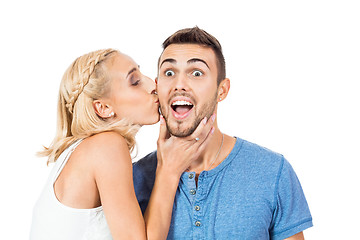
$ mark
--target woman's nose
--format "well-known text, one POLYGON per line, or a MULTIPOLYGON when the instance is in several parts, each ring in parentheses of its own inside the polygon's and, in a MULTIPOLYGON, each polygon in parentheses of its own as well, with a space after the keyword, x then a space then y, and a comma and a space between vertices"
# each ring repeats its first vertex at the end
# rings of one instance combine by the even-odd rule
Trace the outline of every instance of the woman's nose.
POLYGON ((145 81, 145 86, 148 93, 153 94, 157 93, 156 92, 156 85, 154 81, 148 77, 145 76, 144 83, 145 81))

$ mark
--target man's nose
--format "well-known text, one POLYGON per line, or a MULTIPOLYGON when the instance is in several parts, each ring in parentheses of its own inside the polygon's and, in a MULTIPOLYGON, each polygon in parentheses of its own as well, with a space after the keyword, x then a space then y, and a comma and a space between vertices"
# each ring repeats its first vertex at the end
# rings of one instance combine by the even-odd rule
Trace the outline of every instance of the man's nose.
POLYGON ((179 74, 177 78, 175 79, 174 86, 174 90, 177 91, 188 91, 188 80, 186 74, 179 74))

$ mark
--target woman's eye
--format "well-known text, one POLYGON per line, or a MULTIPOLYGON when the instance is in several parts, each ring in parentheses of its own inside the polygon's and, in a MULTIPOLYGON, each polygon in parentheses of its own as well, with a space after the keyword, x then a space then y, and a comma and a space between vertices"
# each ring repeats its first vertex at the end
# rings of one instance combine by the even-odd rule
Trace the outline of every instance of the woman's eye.
POLYGON ((140 80, 137 80, 133 82, 132 83, 133 86, 137 86, 140 82, 140 80))
POLYGON ((165 71, 165 75, 169 77, 174 75, 175 74, 174 71, 170 70, 166 70, 168 71, 165 71))
POLYGON ((202 76, 203 74, 201 71, 197 70, 195 70, 192 74, 193 76, 198 77, 202 76))

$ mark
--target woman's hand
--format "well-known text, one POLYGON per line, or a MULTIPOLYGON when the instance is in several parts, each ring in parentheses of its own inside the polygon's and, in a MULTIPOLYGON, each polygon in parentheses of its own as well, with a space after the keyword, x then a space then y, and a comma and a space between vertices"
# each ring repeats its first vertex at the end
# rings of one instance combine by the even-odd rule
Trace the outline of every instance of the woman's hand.
POLYGON ((196 129, 190 136, 181 138, 170 135, 167 129, 164 118, 161 115, 160 120, 160 130, 159 137, 157 143, 157 154, 158 164, 157 171, 159 170, 164 171, 168 174, 173 174, 179 179, 182 173, 189 167, 191 163, 197 159, 210 141, 212 134, 214 130, 213 124, 215 119, 215 114, 213 114, 209 120, 205 117, 201 122, 196 129))
POLYGON ((144 216, 146 224, 145 223, 148 239, 166 239, 170 224, 174 200, 179 180, 181 175, 190 165, 194 161, 198 158, 209 142, 212 134, 214 131, 213 125, 215 117, 214 114, 208 122, 205 117, 191 136, 181 138, 170 136, 163 117, 160 118, 160 131, 157 143, 157 155, 158 163, 156 171, 156 178, 147 209, 144 216))

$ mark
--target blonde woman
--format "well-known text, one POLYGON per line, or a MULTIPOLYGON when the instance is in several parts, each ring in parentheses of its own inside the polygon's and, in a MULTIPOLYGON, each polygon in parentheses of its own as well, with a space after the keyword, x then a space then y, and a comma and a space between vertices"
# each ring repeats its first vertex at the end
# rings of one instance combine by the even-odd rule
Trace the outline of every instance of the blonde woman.
POLYGON ((53 169, 34 209, 30 238, 34 240, 71 240, 94 239, 98 240, 117 239, 166 239, 170 223, 173 203, 180 176, 205 147, 213 132, 212 121, 205 118, 192 135, 181 139, 169 136, 162 117, 158 142, 159 159, 155 183, 145 220, 142 215, 134 191, 132 175, 132 164, 130 153, 135 144, 135 135, 140 126, 153 124, 159 121, 159 105, 154 82, 140 72, 139 67, 131 58, 116 50, 107 49, 89 53, 76 59, 66 71, 61 82, 59 94, 57 133, 51 145, 39 154, 49 157, 48 163, 55 162, 53 169))

